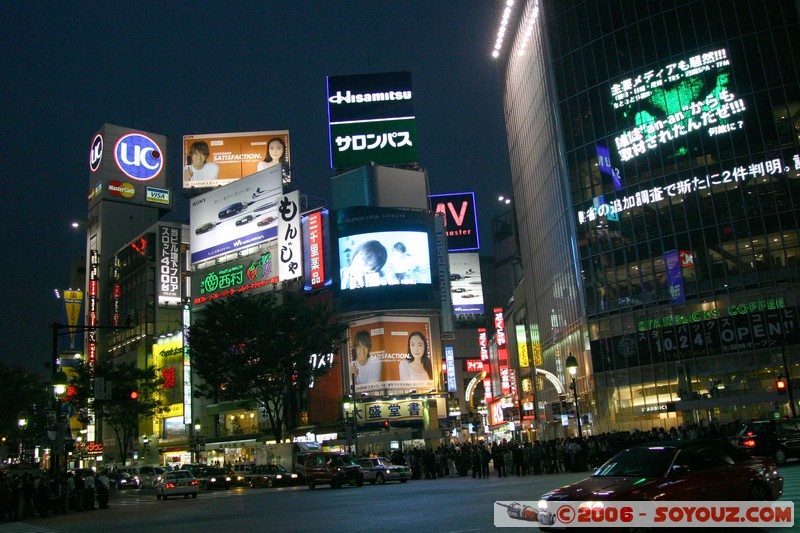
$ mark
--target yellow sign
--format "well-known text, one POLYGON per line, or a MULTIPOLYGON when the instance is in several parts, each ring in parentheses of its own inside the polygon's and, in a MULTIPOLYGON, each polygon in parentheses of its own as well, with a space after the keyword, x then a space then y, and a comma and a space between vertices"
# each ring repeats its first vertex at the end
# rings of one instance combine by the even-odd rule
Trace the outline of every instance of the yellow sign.
POLYGON ((526 368, 530 366, 530 363, 528 353, 527 344, 517 344, 519 363, 520 368, 526 368))
POLYGON ((541 367, 543 363, 542 357, 541 346, 539 342, 533 342, 532 345, 533 358, 534 366, 541 367))

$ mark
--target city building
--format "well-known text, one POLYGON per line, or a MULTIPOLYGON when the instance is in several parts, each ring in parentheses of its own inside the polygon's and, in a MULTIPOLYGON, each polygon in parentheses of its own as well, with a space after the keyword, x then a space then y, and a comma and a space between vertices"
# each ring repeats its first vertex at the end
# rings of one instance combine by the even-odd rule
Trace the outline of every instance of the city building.
POLYGON ((800 23, 797 2, 681 0, 657 2, 578 0, 510 0, 502 6, 494 51, 503 90, 520 255, 524 276, 506 313, 510 331, 521 325, 525 334, 518 344, 526 344, 536 371, 536 418, 539 433, 546 436, 678 426, 704 425, 796 412, 789 398, 798 396, 800 326, 797 315, 800 260, 797 207, 800 201, 800 74, 798 56, 800 23), (775 383, 788 378, 789 395, 779 395, 775 383), (565 386, 561 392, 540 370, 547 371, 565 386), (577 364, 573 378, 566 367, 571 354, 577 364))

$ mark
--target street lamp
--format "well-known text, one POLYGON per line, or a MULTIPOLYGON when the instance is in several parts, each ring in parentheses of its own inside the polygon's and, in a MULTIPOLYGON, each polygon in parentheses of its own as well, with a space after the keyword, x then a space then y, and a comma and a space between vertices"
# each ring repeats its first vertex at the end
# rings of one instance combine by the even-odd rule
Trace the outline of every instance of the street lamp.
POLYGON ((197 458, 199 454, 199 444, 200 438, 199 433, 202 427, 199 418, 196 418, 193 425, 190 426, 191 432, 190 440, 191 452, 191 460, 192 464, 196 464, 197 458))
POLYGON ((27 426, 28 422, 28 416, 27 412, 23 410, 18 413, 18 421, 17 421, 20 432, 19 448, 18 452, 19 462, 21 463, 25 463, 24 451, 25 451, 23 432, 27 426))
POLYGON ((570 352, 565 363, 565 365, 572 379, 572 382, 570 386, 573 392, 575 404, 575 411, 579 438, 582 440, 582 434, 580 413, 578 403, 578 398, 576 382, 576 377, 578 369, 578 361, 570 352))
POLYGON ((18 427, 21 429, 25 429, 28 423, 28 416, 27 412, 23 410, 18 413, 18 427))

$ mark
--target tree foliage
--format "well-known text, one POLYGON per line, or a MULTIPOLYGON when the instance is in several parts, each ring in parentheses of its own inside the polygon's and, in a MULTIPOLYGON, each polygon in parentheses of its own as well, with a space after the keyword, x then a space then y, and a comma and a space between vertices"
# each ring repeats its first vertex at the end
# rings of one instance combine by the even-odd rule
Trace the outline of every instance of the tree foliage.
POLYGON ((133 440, 138 437, 140 424, 153 418, 166 410, 159 393, 164 382, 156 367, 139 368, 133 363, 122 363, 111 361, 105 361, 95 365, 93 371, 85 364, 79 365, 72 384, 75 388, 75 393, 70 399, 77 408, 87 412, 91 407, 98 418, 114 431, 122 461, 126 462, 133 450, 133 440), (105 391, 95 390, 91 383, 99 381, 106 383, 105 391), (139 395, 135 399, 129 394, 135 390, 139 395))
POLYGON ((196 386, 197 393, 215 402, 234 401, 243 406, 258 405, 268 418, 276 441, 282 442, 290 429, 296 427, 299 392, 308 387, 309 381, 325 373, 328 369, 313 369, 310 360, 313 354, 328 354, 337 351, 343 337, 345 326, 337 322, 328 307, 309 303, 300 295, 289 293, 277 295, 273 292, 246 297, 238 295, 222 300, 216 300, 204 308, 191 327, 189 335, 189 348, 193 371, 202 379, 196 386))
POLYGON ((43 442, 46 434, 46 411, 52 408, 53 397, 50 389, 44 381, 43 377, 24 368, 0 363, 0 422, 0 435, 12 437, 19 437, 23 435, 29 442, 43 442), (28 422, 23 434, 18 425, 18 417, 21 412, 25 412, 28 422))

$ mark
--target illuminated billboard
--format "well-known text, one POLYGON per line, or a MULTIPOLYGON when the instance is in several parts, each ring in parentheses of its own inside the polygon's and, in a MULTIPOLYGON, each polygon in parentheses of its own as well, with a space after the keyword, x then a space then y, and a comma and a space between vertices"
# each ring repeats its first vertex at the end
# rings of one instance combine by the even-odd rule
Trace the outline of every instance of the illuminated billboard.
POLYGON ((338 260, 339 278, 334 284, 337 297, 337 304, 343 311, 347 307, 381 309, 395 307, 404 308, 421 306, 425 308, 435 307, 439 276, 432 268, 436 255, 433 239, 433 215, 423 211, 370 207, 361 206, 337 211, 337 230, 335 255, 338 260))
POLYGON ((168 208, 170 204, 170 194, 166 187, 167 165, 167 140, 165 136, 105 123, 92 139, 89 152, 89 186, 88 199, 90 208, 101 200, 140 205, 168 208))
POLYGON ((468 253, 448 253, 451 298, 453 311, 456 316, 465 315, 483 315, 485 311, 482 287, 479 253, 470 252, 468 253))
POLYGON ((275 166, 242 179, 238 180, 223 188, 214 189, 190 201, 191 260, 193 264, 258 244, 277 237, 278 229, 279 204, 282 193, 281 170, 279 166, 275 166))
POLYGON ((158 240, 156 252, 157 272, 158 281, 157 286, 157 300, 159 305, 180 304, 182 300, 183 263, 181 249, 181 227, 160 225, 158 229, 158 240))
POLYGON ((257 253, 248 255, 204 270, 195 272, 191 277, 192 289, 192 303, 196 306, 218 299, 241 293, 253 294, 273 289, 273 285, 279 281, 278 268, 278 241, 273 239, 264 247, 260 247, 257 253))
POLYGON ((456 251, 479 250, 480 245, 475 197, 473 192, 430 195, 432 208, 436 214, 444 217, 445 223, 445 232, 447 239, 448 251, 456 251))
POLYGON ((284 183, 289 183, 290 153, 289 132, 285 130, 269 131, 191 135, 183 136, 183 164, 182 177, 184 189, 219 187, 274 166, 282 166, 284 183))
POLYGON ((329 210, 323 209, 303 216, 301 220, 303 239, 303 254, 304 264, 303 268, 304 290, 318 289, 331 284, 330 263, 330 246, 328 229, 329 219, 329 210))
POLYGON ((168 337, 158 339, 152 348, 153 352, 153 364, 158 370, 164 381, 160 391, 164 405, 173 406, 182 416, 183 406, 183 380, 182 371, 184 360, 183 336, 179 333, 168 337))
POLYGON ((348 344, 350 359, 348 372, 355 381, 355 389, 356 393, 395 390, 428 390, 435 387, 438 365, 433 362, 430 327, 430 320, 425 317, 415 317, 385 316, 357 321, 350 324, 348 328, 348 344))
POLYGON ((327 84, 331 168, 351 168, 371 162, 379 164, 398 164, 418 161, 416 141, 416 133, 411 76, 410 72, 395 72, 389 73, 328 77, 327 84))

